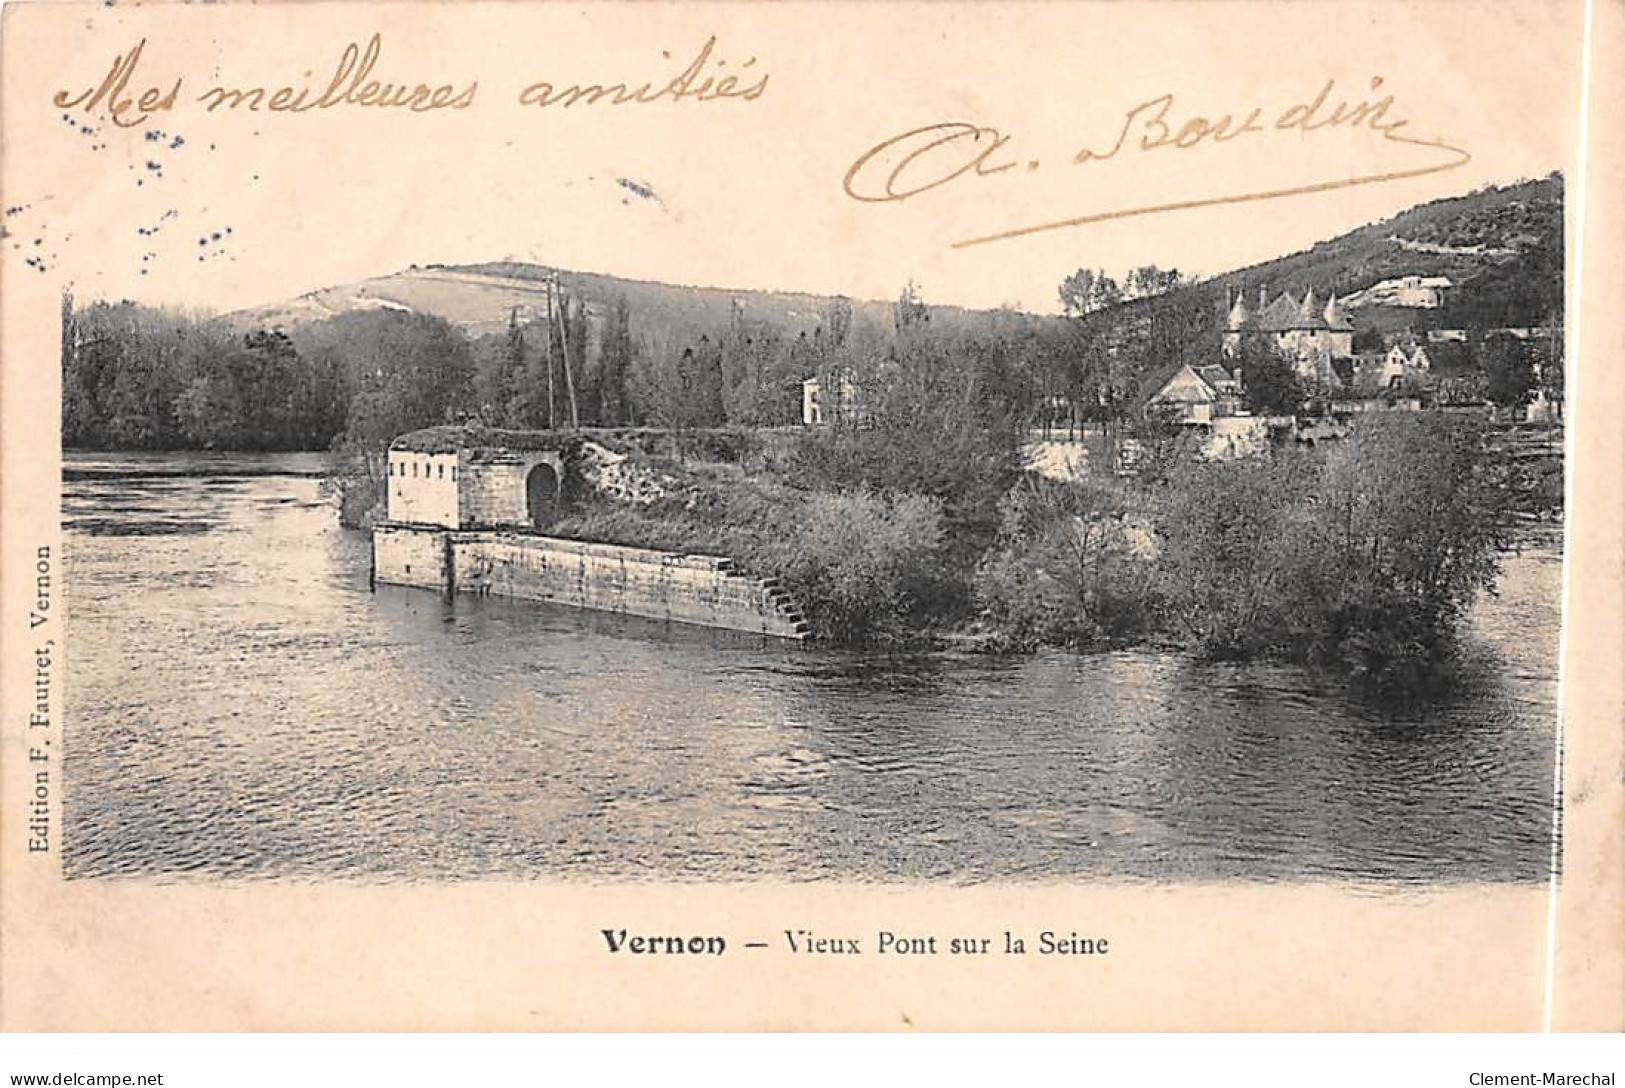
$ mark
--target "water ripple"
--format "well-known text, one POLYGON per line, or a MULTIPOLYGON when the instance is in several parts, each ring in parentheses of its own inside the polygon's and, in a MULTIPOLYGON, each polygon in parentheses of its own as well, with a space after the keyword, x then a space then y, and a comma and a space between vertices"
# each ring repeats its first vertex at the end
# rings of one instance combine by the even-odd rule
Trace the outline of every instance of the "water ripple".
POLYGON ((1367 705, 1316 673, 1270 665, 1203 665, 1158 651, 991 659, 946 655, 867 656, 531 604, 367 586, 368 540, 339 530, 314 478, 261 474, 251 459, 226 459, 206 478, 154 459, 97 458, 65 483, 71 647, 64 864, 72 877, 413 880, 527 876, 628 880, 833 879, 973 882, 1018 879, 1464 881, 1541 879, 1547 854, 1559 567, 1540 551, 1509 557, 1501 594, 1482 603, 1464 654, 1465 680, 1449 699, 1405 711, 1367 705))

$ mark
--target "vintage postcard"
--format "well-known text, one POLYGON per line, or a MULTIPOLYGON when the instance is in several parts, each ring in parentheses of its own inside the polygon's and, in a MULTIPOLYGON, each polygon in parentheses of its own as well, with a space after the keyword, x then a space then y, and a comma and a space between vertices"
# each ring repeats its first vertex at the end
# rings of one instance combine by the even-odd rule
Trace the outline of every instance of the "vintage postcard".
POLYGON ((1621 175, 1622 5, 1612 2, 857 3, 68 3, 9 3, 0 34, 0 369, 4 736, 0 821, 0 1026, 14 1030, 1062 1029, 1073 1030, 1618 1030, 1625 1019, 1621 777, 1621 175))

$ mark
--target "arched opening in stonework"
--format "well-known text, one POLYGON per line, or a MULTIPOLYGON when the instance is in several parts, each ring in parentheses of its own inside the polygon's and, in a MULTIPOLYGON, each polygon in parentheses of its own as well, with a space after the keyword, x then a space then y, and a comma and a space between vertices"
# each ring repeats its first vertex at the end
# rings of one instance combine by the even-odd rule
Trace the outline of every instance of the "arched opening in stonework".
POLYGON ((560 497, 560 484, 557 474, 552 466, 541 462, 532 468, 526 478, 526 493, 527 511, 531 525, 539 528, 544 527, 557 517, 560 497))

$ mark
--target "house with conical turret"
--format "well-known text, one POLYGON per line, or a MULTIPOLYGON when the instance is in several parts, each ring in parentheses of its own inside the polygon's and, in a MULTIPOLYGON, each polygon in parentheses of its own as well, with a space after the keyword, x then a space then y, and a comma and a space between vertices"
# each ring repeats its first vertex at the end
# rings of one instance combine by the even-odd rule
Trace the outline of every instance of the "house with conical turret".
POLYGON ((1291 360, 1300 377, 1309 382, 1332 386, 1339 384, 1335 362, 1352 358, 1354 327, 1334 293, 1322 305, 1311 288, 1299 299, 1286 292, 1269 301, 1267 289, 1260 287, 1256 309, 1247 305, 1244 292, 1238 292, 1228 310, 1222 340, 1224 355, 1231 359, 1239 358, 1246 343, 1264 344, 1291 360))

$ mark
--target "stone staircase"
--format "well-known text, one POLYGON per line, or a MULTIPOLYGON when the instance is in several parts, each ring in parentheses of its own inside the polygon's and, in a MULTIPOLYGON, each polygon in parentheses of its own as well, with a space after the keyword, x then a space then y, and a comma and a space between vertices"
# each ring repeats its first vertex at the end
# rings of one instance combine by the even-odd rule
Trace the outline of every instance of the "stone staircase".
POLYGON ((798 605, 785 589, 778 578, 758 579, 758 583, 764 592, 766 602, 773 611, 786 622, 795 633, 792 637, 804 639, 810 636, 810 627, 798 605))

